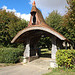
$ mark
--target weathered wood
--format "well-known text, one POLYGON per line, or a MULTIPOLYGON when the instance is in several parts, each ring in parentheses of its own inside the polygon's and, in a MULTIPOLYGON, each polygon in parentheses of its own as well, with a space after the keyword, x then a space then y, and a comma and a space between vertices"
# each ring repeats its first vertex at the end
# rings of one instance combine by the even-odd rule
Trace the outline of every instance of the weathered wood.
POLYGON ((65 42, 65 48, 67 51, 67 42, 65 42))
POLYGON ((34 48, 36 52, 36 56, 38 56, 37 49, 37 43, 36 45, 35 43, 34 48))

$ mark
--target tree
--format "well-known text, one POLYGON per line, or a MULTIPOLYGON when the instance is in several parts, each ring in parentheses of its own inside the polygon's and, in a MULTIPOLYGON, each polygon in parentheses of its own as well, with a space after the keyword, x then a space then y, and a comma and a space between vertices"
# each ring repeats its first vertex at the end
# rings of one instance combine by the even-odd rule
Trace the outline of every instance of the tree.
POLYGON ((49 51, 51 48, 51 41, 50 37, 47 37, 43 35, 42 36, 40 39, 39 44, 38 42, 38 47, 44 48, 48 48, 49 51))
MULTIPOLYGON (((22 20, 16 16, 15 16, 13 12, 6 12, 6 10, 1 10, 0 13, 0 45, 6 46, 6 47, 11 45, 11 41, 13 37, 17 34, 17 32, 24 28, 28 25, 28 22, 24 20, 22 20)), ((17 46, 17 45, 16 44, 16 46, 17 46)))
POLYGON ((59 11, 54 11, 50 13, 48 17, 47 16, 45 20, 48 25, 57 31, 61 33, 62 25, 61 27, 62 17, 58 12, 59 11))
POLYGON ((65 35, 65 37, 72 41, 74 44, 75 47, 75 0, 67 0, 67 2, 69 6, 67 7, 68 11, 64 16, 63 19, 63 25, 65 29, 65 31, 66 31, 64 35, 65 35))
MULTIPOLYGON (((48 17, 47 16, 45 20, 48 25, 57 31, 61 33, 62 33, 62 28, 61 24, 62 20, 62 16, 57 12, 59 11, 54 11, 50 13, 48 17)), ((51 46, 51 38, 49 37, 41 37, 40 41, 39 42, 39 47, 41 45, 44 49, 47 45, 47 49, 48 47, 50 50, 51 46)))

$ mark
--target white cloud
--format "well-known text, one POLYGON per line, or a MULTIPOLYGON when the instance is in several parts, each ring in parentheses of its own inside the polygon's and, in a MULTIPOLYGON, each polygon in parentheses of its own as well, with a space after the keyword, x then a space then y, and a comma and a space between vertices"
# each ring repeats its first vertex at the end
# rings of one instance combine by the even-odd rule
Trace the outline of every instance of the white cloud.
MULTIPOLYGON (((68 5, 67 4, 66 0, 35 0, 36 4, 37 7, 40 8, 44 16, 45 16, 49 15, 47 14, 53 11, 54 10, 58 10, 58 12, 62 15, 64 15, 66 10, 68 10, 64 7, 68 5)), ((30 4, 32 4, 34 0, 30 0, 30 4)))
POLYGON ((30 21, 30 14, 23 14, 22 13, 21 18, 26 20, 29 21, 30 21))
POLYGON ((22 14, 18 12, 14 9, 8 9, 7 6, 3 6, 2 8, 4 11, 5 9, 7 13, 9 11, 10 12, 14 12, 14 13, 16 16, 22 18, 20 19, 25 19, 27 21, 31 20, 30 19, 30 14, 22 14))
POLYGON ((5 9, 7 13, 8 11, 11 12, 16 12, 16 10, 14 9, 7 9, 7 6, 4 6, 2 7, 4 11, 5 9))
POLYGON ((7 9, 7 6, 5 6, 1 7, 5 10, 7 9))
POLYGON ((21 17, 21 14, 20 13, 16 13, 14 14, 18 17, 21 17))

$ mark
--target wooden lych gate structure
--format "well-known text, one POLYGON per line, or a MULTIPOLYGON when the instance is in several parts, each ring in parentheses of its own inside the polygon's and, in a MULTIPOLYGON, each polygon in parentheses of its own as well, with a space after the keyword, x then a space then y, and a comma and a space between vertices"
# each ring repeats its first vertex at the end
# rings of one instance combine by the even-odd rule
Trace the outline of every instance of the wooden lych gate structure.
POLYGON ((29 26, 18 32, 18 33, 13 39, 11 42, 12 43, 24 43, 25 47, 24 56, 24 58, 29 58, 30 60, 30 56, 33 55, 37 55, 36 47, 38 42, 42 35, 44 35, 50 37, 52 41, 52 46, 51 55, 52 60, 53 59, 57 58, 54 56, 56 56, 57 48, 57 42, 59 44, 60 48, 62 48, 62 44, 64 41, 68 41, 67 40, 64 36, 53 29, 46 24, 43 17, 41 12, 40 11, 36 6, 35 1, 34 1, 32 5, 33 5, 31 10, 31 14, 30 12, 31 16, 30 21, 28 25, 29 26), (33 52, 32 50, 32 46, 35 50, 33 52))

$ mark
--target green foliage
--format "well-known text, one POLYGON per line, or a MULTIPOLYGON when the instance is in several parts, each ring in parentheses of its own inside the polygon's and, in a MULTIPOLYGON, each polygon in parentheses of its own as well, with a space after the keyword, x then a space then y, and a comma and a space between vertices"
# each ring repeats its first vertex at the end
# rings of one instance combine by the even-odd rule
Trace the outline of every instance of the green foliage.
POLYGON ((66 7, 68 8, 68 12, 63 16, 62 16, 56 11, 51 12, 48 17, 47 16, 45 20, 47 24, 58 32, 65 36, 68 40, 70 40, 73 45, 73 48, 75 48, 75 0, 67 0, 67 2, 69 6, 70 7, 66 7))
POLYGON ((20 61, 20 57, 23 56, 23 52, 24 50, 17 48, 0 48, 0 63, 16 63, 20 61))
POLYGON ((43 34, 43 38, 42 36, 39 41, 38 46, 39 48, 41 45, 41 48, 46 48, 50 49, 51 47, 51 41, 50 37, 45 37, 43 34))
POLYGON ((28 23, 27 21, 26 23, 26 21, 22 19, 23 20, 20 20, 16 22, 12 23, 12 22, 8 24, 8 29, 9 27, 8 32, 9 30, 9 35, 13 38, 18 32, 26 27, 27 27, 28 23))
POLYGON ((62 25, 63 23, 65 33, 63 35, 70 40, 75 44, 75 0, 67 0, 68 8, 67 6, 68 11, 63 17, 63 22, 62 25))
POLYGON ((13 12, 6 12, 6 10, 1 10, 0 13, 0 45, 2 45, 6 47, 13 46, 17 46, 17 44, 15 45, 14 43, 12 46, 11 41, 13 38, 18 32, 19 31, 26 27, 28 24, 28 22, 24 20, 22 20, 16 16, 15 16, 13 12))
POLYGON ((75 50, 58 50, 56 54, 56 60, 59 67, 72 68, 75 66, 75 50))
POLYGON ((62 26, 61 28, 62 16, 57 12, 59 11, 54 11, 50 13, 48 17, 47 16, 45 20, 48 25, 54 29, 59 32, 61 32, 62 26))
MULTIPOLYGON (((51 12, 48 16, 48 18, 47 16, 45 20, 48 25, 58 32, 62 34, 63 34, 64 30, 63 32, 63 26, 61 25, 62 21, 62 17, 63 18, 58 12, 59 11, 55 11, 51 12)), ((47 42, 46 43, 50 45, 48 45, 51 49, 51 41, 50 37, 48 41, 47 41, 46 37, 45 39, 47 42)))
POLYGON ((75 69, 69 69, 57 68, 53 68, 55 69, 49 69, 52 70, 52 71, 46 74, 42 74, 45 75, 75 75, 75 69))

